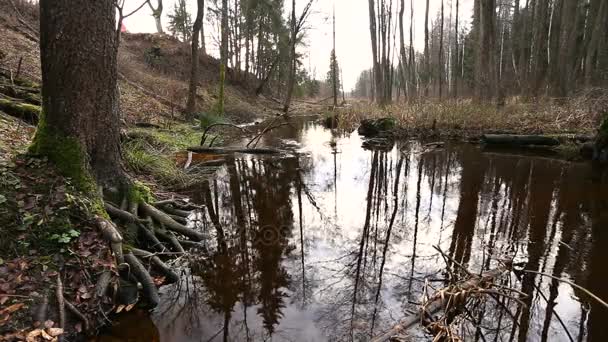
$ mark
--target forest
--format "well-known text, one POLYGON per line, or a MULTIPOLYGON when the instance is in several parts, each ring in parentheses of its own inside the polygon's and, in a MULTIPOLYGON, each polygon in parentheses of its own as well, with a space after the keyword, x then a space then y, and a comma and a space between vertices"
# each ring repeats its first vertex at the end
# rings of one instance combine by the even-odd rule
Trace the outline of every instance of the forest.
POLYGON ((0 0, 0 341, 488 341, 605 341, 608 337, 607 269, 608 177, 608 2, 603 0, 290 0, 0 0))

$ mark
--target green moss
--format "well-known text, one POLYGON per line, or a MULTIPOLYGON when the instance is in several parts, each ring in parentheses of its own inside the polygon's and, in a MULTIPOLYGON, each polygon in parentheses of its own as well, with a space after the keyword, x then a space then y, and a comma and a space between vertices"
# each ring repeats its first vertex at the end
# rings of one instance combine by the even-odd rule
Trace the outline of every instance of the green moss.
POLYGON ((26 103, 22 103, 6 99, 0 99, 0 110, 1 110, 8 114, 19 118, 30 123, 37 123, 39 119, 41 111, 41 107, 36 105, 26 103))
POLYGON ((140 182, 136 181, 129 189, 128 197, 129 201, 140 203, 144 202, 149 203, 154 202, 154 197, 150 188, 146 186, 140 182))
POLYGON ((79 142, 73 137, 64 136, 57 132, 51 132, 47 127, 43 112, 40 119, 33 141, 29 148, 29 153, 38 156, 45 156, 56 165, 63 176, 71 178, 77 188, 85 193, 97 193, 97 188, 96 183, 86 166, 88 165, 86 154, 83 150, 79 142))

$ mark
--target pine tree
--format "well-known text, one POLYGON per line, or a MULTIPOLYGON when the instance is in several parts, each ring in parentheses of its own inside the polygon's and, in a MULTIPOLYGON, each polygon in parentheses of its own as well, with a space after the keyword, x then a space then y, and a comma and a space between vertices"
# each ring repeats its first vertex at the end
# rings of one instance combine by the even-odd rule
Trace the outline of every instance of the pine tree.
POLYGON ((185 0, 178 0, 174 6, 173 13, 168 15, 169 19, 169 30, 173 36, 178 38, 185 42, 189 41, 191 39, 192 31, 192 19, 190 14, 187 10, 185 0))

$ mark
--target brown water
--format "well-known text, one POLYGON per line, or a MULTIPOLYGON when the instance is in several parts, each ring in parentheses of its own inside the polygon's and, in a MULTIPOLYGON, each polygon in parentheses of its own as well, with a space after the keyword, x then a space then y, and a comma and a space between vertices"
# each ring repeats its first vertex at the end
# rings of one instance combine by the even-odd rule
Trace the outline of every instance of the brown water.
MULTIPOLYGON (((209 208, 201 229, 205 230, 207 251, 196 254, 191 271, 178 286, 163 287, 163 303, 151 316, 163 341, 365 341, 393 326, 421 301, 426 278, 435 289, 444 286, 445 264, 434 244, 475 273, 498 267, 498 259, 513 258, 525 268, 557 276, 584 286, 606 301, 608 292, 608 183, 588 164, 571 163, 532 156, 485 152, 475 145, 453 144, 437 150, 426 150, 417 142, 399 142, 389 153, 363 150, 358 133, 339 135, 309 122, 295 128, 285 127, 265 139, 265 145, 289 147, 300 152, 298 157, 258 159, 239 155, 219 171, 216 180, 192 190, 191 197, 209 208)), ((571 285, 530 273, 503 276, 500 283, 526 293, 525 307, 506 297, 498 303, 490 298, 469 308, 476 323, 458 319, 452 327, 464 341, 608 341, 608 311, 571 285)), ((432 340, 419 328, 408 331, 415 340, 432 340)))

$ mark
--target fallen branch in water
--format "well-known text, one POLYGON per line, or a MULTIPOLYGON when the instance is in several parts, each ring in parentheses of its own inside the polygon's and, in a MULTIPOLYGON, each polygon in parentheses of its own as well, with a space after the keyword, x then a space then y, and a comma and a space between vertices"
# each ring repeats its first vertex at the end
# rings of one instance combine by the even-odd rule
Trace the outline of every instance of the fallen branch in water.
POLYGON ((286 153, 287 151, 269 148, 240 148, 236 147, 214 148, 209 148, 201 147, 195 146, 197 147, 191 147, 186 150, 197 153, 214 154, 231 154, 235 153, 250 154, 277 154, 286 153))

